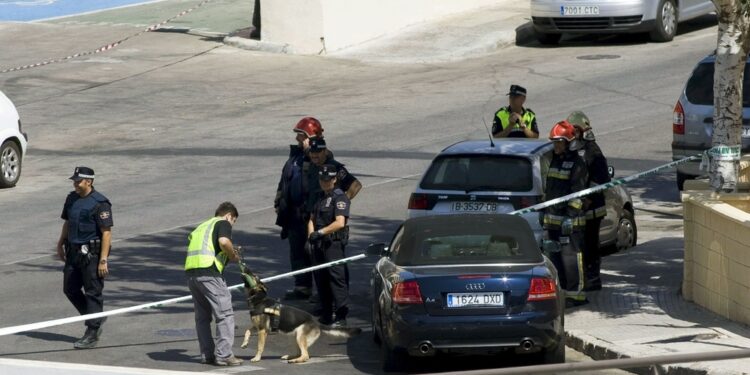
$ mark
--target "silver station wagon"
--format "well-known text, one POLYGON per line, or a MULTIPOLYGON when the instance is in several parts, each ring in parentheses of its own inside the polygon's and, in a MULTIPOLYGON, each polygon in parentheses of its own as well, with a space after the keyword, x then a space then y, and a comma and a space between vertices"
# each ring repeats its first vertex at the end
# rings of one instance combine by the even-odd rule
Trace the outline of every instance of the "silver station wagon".
MULTIPOLYGON (((552 158, 553 145, 550 141, 538 139, 494 139, 494 148, 488 140, 463 141, 447 147, 436 156, 411 195, 408 206, 408 217, 473 213, 507 213, 534 205, 542 202, 547 171, 552 158)), ((600 236, 601 247, 619 250, 635 246, 637 239, 637 231, 632 200, 626 189, 619 185, 605 191, 607 215, 601 223, 600 236)), ((523 215, 530 225, 538 242, 541 243, 543 232, 538 211, 523 215)))
POLYGON ((581 34, 602 33, 631 33, 648 32, 653 40, 659 42, 671 41, 676 35, 677 23, 714 12, 716 8, 711 1, 704 0, 539 0, 531 0, 530 5, 533 27, 538 40, 544 44, 557 44, 563 33, 581 34))

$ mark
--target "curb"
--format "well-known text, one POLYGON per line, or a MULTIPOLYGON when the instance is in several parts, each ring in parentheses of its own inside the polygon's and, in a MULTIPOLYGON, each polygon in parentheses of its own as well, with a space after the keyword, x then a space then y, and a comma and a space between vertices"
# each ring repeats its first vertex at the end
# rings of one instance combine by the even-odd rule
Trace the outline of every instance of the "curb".
MULTIPOLYGON (((603 360, 627 358, 632 358, 629 356, 618 352, 599 344, 592 342, 582 337, 575 336, 566 331, 566 346, 585 354, 595 360, 603 360)), ((709 373, 705 370, 699 370, 688 367, 681 364, 673 364, 666 367, 662 365, 657 365, 650 367, 643 367, 623 369, 622 370, 641 375, 665 374, 674 375, 708 375, 709 373)))
POLYGON ((288 44, 279 44, 250 39, 234 36, 228 36, 223 39, 223 43, 229 46, 246 50, 267 52, 274 53, 293 54, 294 52, 293 48, 288 44))

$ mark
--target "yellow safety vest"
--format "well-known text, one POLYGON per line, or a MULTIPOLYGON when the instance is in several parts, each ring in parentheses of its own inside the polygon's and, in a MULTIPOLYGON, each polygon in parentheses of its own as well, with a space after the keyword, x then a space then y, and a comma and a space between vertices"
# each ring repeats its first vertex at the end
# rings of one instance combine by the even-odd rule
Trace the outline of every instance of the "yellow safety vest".
POLYGON ((221 252, 217 253, 213 243, 213 231, 216 223, 223 219, 215 217, 202 223, 188 236, 189 242, 185 264, 185 270, 207 268, 214 265, 221 274, 227 261, 227 257, 221 252))
MULTIPOLYGON (((504 107, 497 111, 496 116, 500 119, 503 131, 511 124, 509 123, 510 111, 506 108, 508 107, 504 107)), ((533 112, 529 110, 525 110, 522 116, 523 121, 530 129, 533 119, 534 121, 535 115, 533 112)), ((521 129, 520 124, 513 124, 513 128, 521 129)))

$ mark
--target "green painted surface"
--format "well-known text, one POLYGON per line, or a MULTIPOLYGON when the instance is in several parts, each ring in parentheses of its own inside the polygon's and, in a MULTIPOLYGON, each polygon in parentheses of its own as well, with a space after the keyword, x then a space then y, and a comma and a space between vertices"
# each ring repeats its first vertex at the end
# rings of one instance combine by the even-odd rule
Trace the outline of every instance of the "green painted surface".
MULTIPOLYGON (((63 24, 103 24, 132 25, 136 27, 146 27, 163 21, 200 4, 202 0, 168 0, 164 1, 82 15, 62 18, 45 22, 63 24)), ((239 29, 248 28, 251 24, 254 0, 213 0, 187 14, 168 23, 164 26, 178 28, 187 28, 193 30, 223 33, 229 33, 239 29)))

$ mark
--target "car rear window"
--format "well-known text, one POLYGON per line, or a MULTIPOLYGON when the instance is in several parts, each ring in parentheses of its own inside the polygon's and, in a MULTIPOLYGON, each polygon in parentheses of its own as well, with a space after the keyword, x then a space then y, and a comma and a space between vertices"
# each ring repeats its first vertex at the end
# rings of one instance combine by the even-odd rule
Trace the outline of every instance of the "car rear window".
POLYGON ((522 157, 491 155, 447 155, 435 159, 425 175, 420 185, 421 189, 440 190, 457 190, 474 191, 478 190, 493 191, 513 191, 522 192, 529 191, 533 188, 532 167, 530 160, 522 157))
POLYGON ((406 227, 398 242, 398 250, 395 254, 395 263, 402 266, 416 266, 454 264, 530 263, 538 263, 543 260, 540 250, 531 229, 525 220, 518 220, 516 224, 494 221, 490 218, 483 218, 483 214, 439 224, 419 225, 406 227))
MULTIPOLYGON (((706 62, 698 65, 688 81, 685 92, 687 98, 690 103, 701 105, 706 105, 713 106, 713 98, 714 62, 706 62)), ((743 83, 743 107, 750 107, 750 65, 746 64, 745 69, 743 83)))

